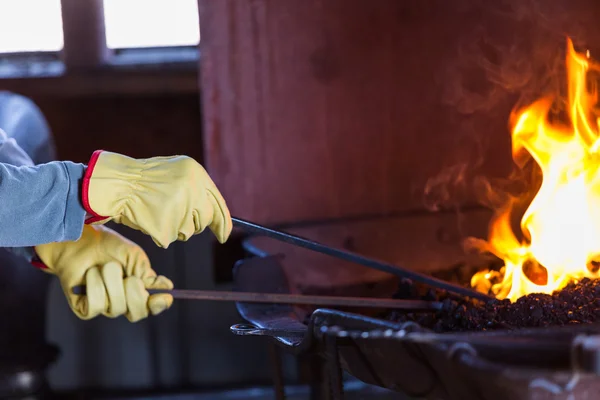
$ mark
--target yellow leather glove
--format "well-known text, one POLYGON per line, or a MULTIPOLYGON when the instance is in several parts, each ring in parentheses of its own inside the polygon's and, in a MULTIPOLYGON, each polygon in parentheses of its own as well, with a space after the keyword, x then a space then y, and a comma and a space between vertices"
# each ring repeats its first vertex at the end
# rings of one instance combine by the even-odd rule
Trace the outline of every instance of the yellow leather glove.
POLYGON ((173 289, 172 281, 163 276, 158 276, 152 268, 145 252, 137 245, 107 227, 86 225, 79 241, 52 243, 36 246, 35 250, 41 262, 33 263, 45 271, 57 276, 70 306, 73 312, 81 319, 86 320, 102 315, 113 318, 123 315, 132 323, 145 318, 150 314, 157 315, 172 306, 173 299, 170 294, 149 294, 146 289, 173 289), (86 284, 86 295, 73 295, 73 287, 86 284))
POLYGON ((174 240, 186 241, 193 235, 200 233, 208 226, 220 242, 224 243, 228 238, 232 229, 231 217, 224 199, 204 168, 193 159, 185 156, 157 157, 146 159, 135 159, 122 155, 105 151, 96 151, 88 164, 83 183, 82 200, 86 210, 92 217, 85 221, 89 224, 101 224, 110 220, 141 231, 150 236, 159 247, 167 248, 174 240))

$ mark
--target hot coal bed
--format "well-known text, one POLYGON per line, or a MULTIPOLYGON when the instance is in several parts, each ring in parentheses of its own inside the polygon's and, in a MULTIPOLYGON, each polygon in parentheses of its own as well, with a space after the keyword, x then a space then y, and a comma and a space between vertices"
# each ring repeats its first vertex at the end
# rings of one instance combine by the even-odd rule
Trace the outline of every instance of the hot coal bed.
MULTIPOLYGON (((500 330, 498 329, 513 330, 527 328, 578 325, 600 321, 600 280, 585 278, 571 282, 562 289, 551 294, 533 293, 521 297, 512 303, 508 298, 502 300, 491 298, 488 302, 458 295, 442 290, 430 288, 407 279, 401 279, 397 290, 391 298, 402 300, 422 300, 442 303, 441 310, 434 312, 408 312, 404 310, 388 310, 376 315, 378 318, 400 323, 412 321, 437 333, 500 330)), ((456 281, 455 275, 452 283, 465 287, 469 287, 468 283, 456 281)), ((449 273, 435 274, 440 278, 448 278, 449 273)), ((310 320, 311 314, 305 316, 305 324, 310 320)))
POLYGON ((430 289, 421 295, 418 285, 407 279, 401 281, 398 291, 393 297, 399 299, 419 299, 442 302, 443 306, 441 310, 434 313, 409 313, 398 311, 387 312, 382 318, 396 322, 413 321, 438 333, 464 331, 481 331, 501 329, 511 330, 525 328, 575 325, 600 321, 600 281, 585 278, 580 281, 570 283, 564 288, 551 294, 534 293, 521 297, 516 301, 492 299, 486 302, 456 296, 444 291, 430 289))

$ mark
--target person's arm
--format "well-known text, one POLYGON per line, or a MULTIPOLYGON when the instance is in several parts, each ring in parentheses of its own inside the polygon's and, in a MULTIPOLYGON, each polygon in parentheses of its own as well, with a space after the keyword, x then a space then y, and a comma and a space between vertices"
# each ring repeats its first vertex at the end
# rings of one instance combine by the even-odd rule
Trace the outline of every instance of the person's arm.
POLYGON ((0 247, 14 247, 33 246, 53 242, 77 240, 80 236, 83 228, 85 213, 79 197, 80 183, 84 173, 85 165, 66 161, 62 162, 56 161, 34 166, 17 166, 0 163, 0 247))
POLYGON ((77 240, 81 235, 85 218, 85 211, 80 199, 80 186, 86 165, 67 161, 63 162, 56 161, 34 166, 31 160, 13 139, 7 138, 4 131, 0 133, 0 247, 10 248, 14 252, 27 258, 32 253, 28 247, 53 242, 77 240))

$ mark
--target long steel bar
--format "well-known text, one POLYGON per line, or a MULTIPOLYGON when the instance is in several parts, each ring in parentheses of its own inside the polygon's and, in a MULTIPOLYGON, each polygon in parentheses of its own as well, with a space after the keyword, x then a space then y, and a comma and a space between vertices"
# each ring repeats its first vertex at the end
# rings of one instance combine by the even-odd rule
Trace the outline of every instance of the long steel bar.
MULTIPOLYGON (((443 304, 438 302, 434 302, 419 300, 405 300, 370 298, 327 296, 319 296, 284 294, 244 292, 210 291, 198 290, 187 290, 177 289, 173 290, 161 289, 148 289, 149 294, 166 293, 170 294, 176 299, 240 302, 284 304, 297 304, 323 306, 350 307, 359 307, 401 309, 420 311, 432 311, 439 310, 443 304)), ((85 286, 78 286, 73 289, 73 293, 77 295, 86 295, 86 290, 85 286)))
POLYGON ((352 252, 331 247, 297 236, 265 227, 239 218, 232 218, 234 226, 238 227, 246 231, 265 236, 284 242, 354 263, 385 272, 404 278, 411 279, 418 282, 464 296, 475 298, 485 301, 489 301, 491 297, 471 289, 455 285, 445 281, 378 260, 366 257, 352 252))

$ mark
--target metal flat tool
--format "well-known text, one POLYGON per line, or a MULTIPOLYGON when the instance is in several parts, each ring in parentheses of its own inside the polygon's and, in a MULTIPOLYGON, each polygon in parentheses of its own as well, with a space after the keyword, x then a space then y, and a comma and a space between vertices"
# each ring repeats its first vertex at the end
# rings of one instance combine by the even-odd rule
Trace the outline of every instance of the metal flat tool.
POLYGON ((358 264, 370 268, 389 273, 399 277, 408 279, 464 296, 470 297, 485 301, 489 301, 492 297, 468 288, 463 287, 423 274, 381 261, 363 256, 359 254, 324 245, 304 238, 268 228, 239 218, 232 218, 234 226, 239 228, 245 231, 261 235, 327 255, 340 259, 358 264))

